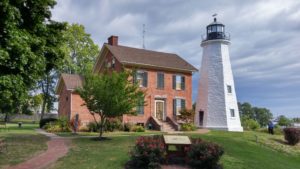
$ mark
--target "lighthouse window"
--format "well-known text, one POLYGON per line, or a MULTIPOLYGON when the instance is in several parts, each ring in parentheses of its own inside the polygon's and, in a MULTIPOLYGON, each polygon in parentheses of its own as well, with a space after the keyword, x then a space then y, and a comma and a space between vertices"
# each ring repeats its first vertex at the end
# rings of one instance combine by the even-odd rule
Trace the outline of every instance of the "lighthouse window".
POLYGON ((217 26, 212 26, 212 32, 217 32, 217 26))
POLYGON ((235 110, 234 109, 230 109, 230 111, 231 117, 235 117, 235 110))
POLYGON ((218 27, 217 25, 217 32, 223 32, 223 26, 219 25, 218 27))
POLYGON ((227 91, 228 93, 232 93, 232 87, 229 85, 227 85, 227 91))
POLYGON ((211 33, 212 30, 210 25, 208 28, 208 33, 211 33))

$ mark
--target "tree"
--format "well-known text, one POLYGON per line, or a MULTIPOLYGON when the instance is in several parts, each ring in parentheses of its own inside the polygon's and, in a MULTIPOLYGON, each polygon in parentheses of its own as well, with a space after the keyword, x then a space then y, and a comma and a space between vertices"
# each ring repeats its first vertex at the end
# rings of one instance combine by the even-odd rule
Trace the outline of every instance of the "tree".
POLYGON ((93 66, 96 60, 96 58, 99 53, 99 47, 93 41, 90 36, 90 34, 86 33, 85 30, 84 26, 79 24, 70 24, 72 25, 68 25, 66 31, 64 31, 64 39, 65 43, 63 47, 66 54, 66 63, 63 69, 64 72, 72 74, 76 73, 78 74, 82 74, 88 71, 92 71, 93 66))
POLYGON ((282 115, 278 117, 278 125, 282 126, 286 126, 286 127, 291 125, 292 121, 283 115, 282 115))
POLYGON ((246 103, 238 103, 241 116, 240 116, 242 120, 241 119, 243 127, 245 124, 246 126, 245 122, 249 119, 252 119, 256 121, 260 124, 261 127, 266 126, 270 120, 271 120, 273 116, 271 112, 267 108, 253 107, 252 106, 250 103, 244 102, 246 103))
POLYGON ((94 117, 95 121, 99 127, 99 139, 102 139, 103 129, 105 125, 107 118, 111 118, 120 116, 124 114, 136 114, 135 108, 142 102, 144 103, 144 92, 140 90, 138 86, 132 83, 131 73, 127 72, 121 72, 119 73, 115 72, 107 73, 99 74, 86 73, 84 77, 84 82, 82 87, 76 90, 84 101, 86 106, 94 117), (100 121, 98 124, 95 114, 99 115, 100 121))
POLYGON ((186 123, 193 123, 194 121, 194 117, 195 113, 194 109, 187 109, 183 108, 185 109, 180 110, 180 115, 177 116, 179 120, 181 120, 185 122, 186 123))
POLYGON ((0 75, 0 98, 1 104, 0 109, 0 113, 6 113, 6 117, 10 113, 17 112, 21 105, 26 99, 28 95, 28 91, 33 88, 37 81, 47 72, 57 66, 58 62, 63 59, 63 52, 58 48, 62 45, 60 39, 62 36, 62 32, 65 28, 65 24, 51 20, 51 13, 50 9, 57 3, 53 0, 4 0, 0 2, 0 75))

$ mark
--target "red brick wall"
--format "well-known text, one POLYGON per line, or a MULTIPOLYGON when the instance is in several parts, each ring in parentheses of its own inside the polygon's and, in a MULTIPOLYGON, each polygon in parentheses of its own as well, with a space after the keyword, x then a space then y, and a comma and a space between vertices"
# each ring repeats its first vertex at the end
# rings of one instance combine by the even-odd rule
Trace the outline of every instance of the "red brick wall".
POLYGON ((71 109, 70 98, 71 100, 71 91, 68 91, 65 86, 66 85, 62 85, 64 86, 59 95, 58 113, 59 116, 64 116, 69 117, 69 116, 71 109))
MULTIPOLYGON (((93 117, 86 106, 82 104, 84 104, 84 103, 83 99, 80 96, 80 95, 74 92, 72 93, 71 104, 72 106, 70 119, 74 118, 76 114, 79 114, 79 118, 81 121, 82 125, 85 125, 89 123, 90 122, 94 122, 94 118, 93 117)), ((99 120, 98 115, 96 115, 96 119, 99 120)))

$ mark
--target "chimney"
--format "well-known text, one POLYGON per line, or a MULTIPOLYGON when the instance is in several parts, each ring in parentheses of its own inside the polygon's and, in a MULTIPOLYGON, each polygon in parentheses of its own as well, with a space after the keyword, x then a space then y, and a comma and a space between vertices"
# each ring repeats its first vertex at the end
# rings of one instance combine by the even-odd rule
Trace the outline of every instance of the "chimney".
POLYGON ((108 40, 108 44, 114 46, 118 46, 118 36, 115 36, 113 35, 109 37, 108 40))

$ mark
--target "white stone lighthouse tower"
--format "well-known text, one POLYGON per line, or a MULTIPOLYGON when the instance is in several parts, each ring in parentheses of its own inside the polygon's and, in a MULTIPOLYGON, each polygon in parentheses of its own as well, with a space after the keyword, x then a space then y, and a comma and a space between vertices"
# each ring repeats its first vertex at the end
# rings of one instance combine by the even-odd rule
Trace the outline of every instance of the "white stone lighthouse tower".
POLYGON ((214 22, 208 25, 206 35, 201 44, 203 48, 202 65, 201 64, 200 74, 197 103, 196 105, 195 122, 196 126, 200 127, 232 131, 243 131, 240 120, 235 90, 235 88, 231 66, 229 53, 230 37, 225 34, 225 26, 214 18, 214 22))

